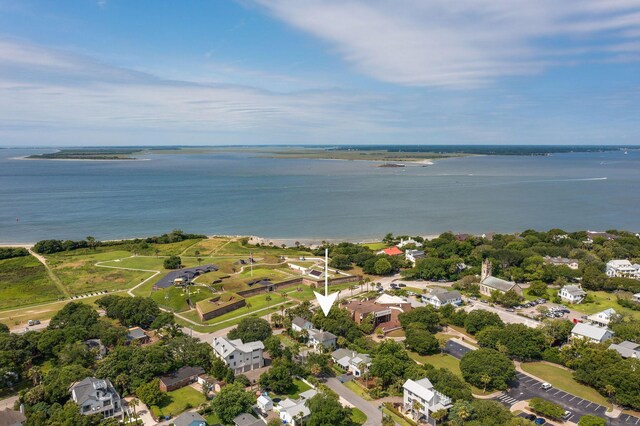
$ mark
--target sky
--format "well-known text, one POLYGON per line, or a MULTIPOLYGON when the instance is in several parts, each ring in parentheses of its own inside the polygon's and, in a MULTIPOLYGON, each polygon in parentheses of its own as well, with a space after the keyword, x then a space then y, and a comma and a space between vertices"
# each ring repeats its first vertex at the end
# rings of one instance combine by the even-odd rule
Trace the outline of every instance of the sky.
POLYGON ((177 1, 159 0, 0 0, 0 146, 28 147, 32 146, 342 144, 640 144, 640 2, 636 0, 188 0, 177 1))

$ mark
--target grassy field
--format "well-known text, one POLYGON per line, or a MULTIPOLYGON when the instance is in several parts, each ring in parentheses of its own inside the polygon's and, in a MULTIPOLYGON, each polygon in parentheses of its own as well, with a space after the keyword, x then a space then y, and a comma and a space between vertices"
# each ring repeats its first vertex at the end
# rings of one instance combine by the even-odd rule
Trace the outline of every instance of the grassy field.
POLYGON ((38 260, 32 256, 25 256, 16 258, 0 260, 0 309, 15 307, 23 305, 39 303, 56 300, 63 296, 49 277, 44 266, 38 260))
MULTIPOLYGON (((259 312, 255 312, 255 310, 246 311, 245 308, 235 311, 236 315, 224 322, 213 323, 211 324, 195 325, 186 321, 181 320, 180 318, 176 318, 176 322, 177 324, 191 328, 196 331, 203 332, 212 332, 237 325, 244 317, 239 316, 246 314, 259 316, 261 317, 276 312, 280 313, 280 308, 283 306, 286 308, 293 306, 295 302, 286 302, 284 305, 270 307, 259 312)), ((191 320, 199 323, 200 320, 195 310, 194 310, 181 314, 181 315, 191 320)))
POLYGON ((371 250, 375 251, 379 251, 389 246, 388 245, 382 242, 374 242, 370 243, 367 243, 363 244, 363 245, 371 250))
POLYGON ((584 303, 572 305, 571 308, 583 313, 586 315, 590 315, 604 310, 612 307, 617 313, 628 315, 636 319, 640 319, 640 311, 635 311, 631 309, 618 305, 615 294, 600 291, 594 292, 589 290, 588 294, 594 299, 594 303, 584 303))
POLYGON ((354 380, 351 380, 343 384, 345 386, 355 393, 361 397, 366 400, 371 401, 372 399, 368 392, 354 380))
POLYGON ((196 253, 198 251, 200 256, 208 256, 213 254, 230 241, 228 238, 215 237, 213 238, 205 239, 197 242, 186 249, 183 254, 187 256, 197 256, 196 253))
POLYGON ((551 384, 555 387, 584 399, 595 402, 604 406, 611 407, 611 404, 607 401, 605 397, 592 388, 579 383, 573 377, 573 373, 565 369, 541 362, 533 362, 531 363, 522 363, 521 366, 523 370, 551 384))
POLYGON ((367 419, 367 417, 362 411, 357 408, 352 408, 351 410, 352 412, 351 417, 354 422, 360 425, 361 425, 365 423, 367 419))
MULTIPOLYGON (((186 301, 187 299, 187 293, 186 289, 172 286, 168 288, 156 290, 151 293, 151 298, 155 300, 160 305, 176 312, 181 312, 189 310, 190 308, 186 301)), ((192 286, 190 289, 190 294, 191 302, 194 304, 204 299, 212 297, 213 293, 206 287, 200 286, 192 286)))
POLYGON ((252 253, 256 256, 262 256, 266 254, 275 255, 300 256, 308 256, 312 253, 292 248, 287 248, 283 249, 280 247, 266 247, 244 246, 238 241, 232 241, 222 247, 221 247, 217 254, 242 254, 247 255, 252 253))
MULTIPOLYGON (((430 364, 437 368, 443 368, 450 371, 462 379, 463 377, 460 368, 460 361, 456 358, 447 354, 438 354, 426 356, 422 356, 414 352, 408 352, 409 356, 416 361, 425 364, 430 364)), ((471 387, 473 393, 481 395, 486 393, 483 390, 472 385, 468 385, 471 387)))
POLYGON ((299 379, 295 378, 294 377, 292 386, 289 389, 286 394, 278 395, 274 395, 273 398, 280 398, 281 400, 286 398, 297 399, 299 398, 299 394, 311 389, 311 387, 299 379))
MULTIPOLYGON (((25 325, 31 319, 37 319, 42 321, 50 318, 66 304, 73 300, 67 300, 59 302, 51 303, 15 309, 0 311, 0 323, 3 323, 9 326, 10 328, 21 325, 25 325)), ((77 301, 96 307, 95 301, 103 295, 80 299, 77 301)), ((128 296, 126 292, 118 292, 117 295, 124 296, 128 296)))
POLYGON ((205 397, 200 391, 196 390, 189 386, 170 392, 167 392, 163 402, 160 406, 152 406, 151 409, 156 417, 163 416, 175 416, 185 411, 190 408, 195 408, 206 401, 205 397))

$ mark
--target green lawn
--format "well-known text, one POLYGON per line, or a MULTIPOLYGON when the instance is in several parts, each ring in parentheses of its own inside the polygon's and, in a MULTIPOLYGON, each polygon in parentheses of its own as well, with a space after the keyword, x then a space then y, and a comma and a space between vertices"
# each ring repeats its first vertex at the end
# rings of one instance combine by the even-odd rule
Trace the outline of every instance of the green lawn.
POLYGON ((361 425, 365 423, 367 419, 367 417, 362 411, 357 408, 352 408, 351 410, 352 412, 351 417, 353 421, 359 425, 361 425))
POLYGON ((293 385, 289 389, 286 394, 277 395, 271 396, 274 398, 279 398, 282 400, 288 398, 295 399, 299 399, 299 394, 311 389, 311 387, 299 379, 294 377, 293 381, 293 385))
MULTIPOLYGON (((414 352, 408 352, 409 356, 416 361, 425 364, 430 364, 437 368, 443 368, 449 370, 457 376, 464 380, 460 368, 460 361, 456 358, 448 354, 439 354, 424 356, 418 354, 414 352)), ((469 384, 473 393, 481 395, 486 393, 481 389, 469 384)))
POLYGON ((579 383, 573 377, 573 373, 565 369, 541 362, 533 362, 529 363, 522 363, 521 366, 523 370, 551 384, 555 387, 584 399, 595 402, 604 406, 610 407, 612 405, 603 396, 594 389, 579 383))
POLYGON ((397 425, 404 426, 415 426, 416 424, 403 417, 399 416, 385 406, 383 406, 382 413, 389 416, 394 420, 397 425))
POLYGON ((0 309, 7 308, 14 308, 22 305, 40 303, 58 299, 63 296, 54 283, 50 279, 44 266, 31 255, 15 258, 0 260, 0 309))
POLYGON ((358 395, 364 399, 369 401, 373 399, 371 397, 365 389, 353 380, 351 380, 343 384, 345 386, 358 395))
POLYGON ((219 418, 215 413, 208 414, 210 415, 205 416, 205 419, 209 425, 222 424, 221 420, 219 418))
MULTIPOLYGON (((168 288, 156 290, 151 293, 151 297, 160 305, 169 308, 176 312, 182 312, 188 310, 190 308, 186 301, 187 299, 187 289, 173 286, 168 288)), ((190 286, 190 297, 193 304, 197 303, 199 301, 212 297, 213 293, 206 287, 202 286, 190 286)))
POLYGON ((191 408, 195 408, 206 401, 205 397, 201 392, 196 390, 189 386, 170 392, 167 392, 161 406, 152 406, 151 409, 154 415, 157 418, 161 416, 175 416, 191 408))
POLYGON ((594 299, 594 303, 584 303, 572 305, 571 308, 583 313, 586 315, 590 315, 604 310, 610 308, 615 309, 617 313, 628 315, 636 319, 640 319, 640 311, 635 311, 631 309, 618 305, 616 295, 602 291, 589 291, 588 294, 594 299))
POLYGON ((262 266, 255 266, 252 271, 250 267, 246 267, 239 275, 240 278, 247 280, 263 278, 268 278, 275 282, 284 280, 293 277, 293 274, 288 274, 284 272, 274 268, 269 268, 265 266, 261 265, 262 266))
MULTIPOLYGON (((217 318, 211 320, 206 324, 199 326, 197 326, 177 318, 176 321, 179 325, 186 326, 200 332, 211 332, 236 325, 247 316, 240 317, 240 315, 247 314, 254 314, 261 317, 268 314, 280 311, 281 306, 287 308, 293 306, 295 302, 287 302, 286 304, 265 309, 259 312, 255 312, 255 309, 242 308, 218 318, 229 316, 232 318, 224 322, 215 322, 217 318)), ((194 310, 193 310, 180 314, 191 320, 199 323, 200 319, 196 311, 194 310)))
POLYGON ((299 256, 309 256, 313 254, 310 252, 289 248, 283 249, 280 247, 266 247, 244 246, 238 241, 231 241, 219 250, 216 254, 245 254, 247 255, 253 253, 255 257, 267 255, 276 255, 299 256))
POLYGON ((363 245, 371 250, 375 251, 379 251, 389 246, 388 245, 382 242, 372 242, 374 243, 369 243, 363 244, 363 245))

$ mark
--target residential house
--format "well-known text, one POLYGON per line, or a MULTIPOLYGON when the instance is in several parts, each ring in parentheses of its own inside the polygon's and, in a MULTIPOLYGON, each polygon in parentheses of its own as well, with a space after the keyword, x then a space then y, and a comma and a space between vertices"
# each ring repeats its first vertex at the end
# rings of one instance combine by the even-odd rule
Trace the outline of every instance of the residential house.
POLYGON ((243 413, 234 418, 233 422, 235 426, 265 426, 265 424, 262 420, 258 419, 252 415, 247 413, 243 413))
POLYGON ((566 266, 576 271, 579 267, 579 263, 577 259, 564 258, 559 256, 557 257, 545 256, 543 259, 545 264, 548 264, 556 266, 566 266))
POLYGON ((288 398, 283 401, 280 401, 278 405, 274 408, 279 414, 280 418, 285 424, 293 426, 299 426, 310 416, 310 411, 305 402, 316 395, 318 391, 311 389, 300 394, 298 399, 294 400, 288 398))
POLYGON ((399 248, 402 248, 407 245, 413 245, 418 248, 423 246, 423 244, 417 241, 412 238, 407 238, 409 239, 401 239, 400 243, 396 246, 399 248))
POLYGON ((149 343, 150 339, 143 329, 139 327, 133 327, 128 330, 126 337, 126 343, 129 344, 140 344, 140 345, 144 344, 149 343))
POLYGON ((640 293, 639 293, 632 295, 632 299, 635 303, 636 302, 640 303, 640 293))
POLYGON ((393 246, 393 247, 386 248, 377 252, 376 254, 380 255, 381 254, 385 254, 389 256, 395 256, 402 255, 403 251, 398 248, 397 246, 393 246))
POLYGON ((107 353, 106 348, 102 343, 100 339, 90 339, 83 341, 83 343, 89 351, 93 352, 95 359, 99 360, 103 358, 107 353))
POLYGON ((351 372, 355 377, 359 377, 366 373, 371 364, 371 357, 367 354, 363 354, 348 350, 349 349, 338 349, 332 353, 332 359, 334 363, 340 366, 343 370, 351 372))
POLYGON ((411 412, 413 417, 418 419, 423 417, 427 420, 431 419, 429 414, 442 409, 448 409, 452 403, 451 399, 443 394, 435 390, 428 378, 424 378, 418 381, 408 380, 403 384, 403 407, 405 412, 411 412))
POLYGON ((171 425, 174 426, 208 426, 206 419, 196 412, 185 412, 172 420, 171 425))
POLYGON ((585 339, 594 343, 601 343, 612 338, 614 333, 606 327, 599 327, 594 325, 583 323, 578 323, 572 328, 570 339, 585 339))
POLYGON ((159 388, 164 392, 168 392, 176 390, 198 381, 199 376, 205 373, 204 369, 201 367, 197 367, 185 366, 169 374, 159 377, 159 388))
POLYGON ((264 356, 263 358, 264 344, 260 341, 243 343, 241 339, 231 340, 225 337, 215 337, 212 343, 215 355, 220 358, 236 373, 241 373, 259 368, 264 367, 264 356))
POLYGON ((630 260, 622 259, 617 260, 612 260, 606 263, 606 275, 609 277, 629 278, 636 279, 640 279, 640 264, 631 264, 630 260))
POLYGON ((272 410, 273 410, 274 406, 273 401, 270 396, 266 393, 264 393, 258 397, 257 402, 257 406, 260 411, 264 413, 266 413, 272 410))
POLYGON ((425 258, 425 254, 424 251, 418 250, 406 250, 405 253, 405 259, 409 261, 410 261, 414 266, 417 260, 425 258))
POLYGON ((587 320, 591 322, 592 324, 604 327, 608 326, 610 322, 618 316, 617 312, 613 308, 609 308, 605 310, 594 314, 587 317, 587 320))
POLYGON ((620 237, 606 232, 594 231, 587 231, 587 235, 585 243, 590 244, 594 242, 595 238, 602 238, 606 240, 614 240, 620 237))
POLYGON ((23 426, 26 422, 27 418, 21 411, 17 411, 7 408, 3 409, 5 410, 0 411, 0 426, 23 426))
POLYGON ((522 296, 523 292, 522 288, 517 283, 498 278, 491 275, 492 271, 492 264, 486 260, 482 263, 481 280, 479 284, 480 289, 480 293, 487 296, 491 296, 494 291, 497 291, 503 294, 511 290, 522 296))
POLYGON ((422 301, 431 305, 437 308, 450 304, 457 306, 461 305, 462 302, 461 295, 457 290, 447 290, 438 288, 434 288, 430 293, 426 295, 422 295, 422 301))
POLYGON ((99 379, 92 377, 88 377, 80 381, 75 383, 70 387, 71 397, 74 402, 78 405, 81 414, 86 415, 102 414, 106 418, 121 418, 123 414, 120 396, 115 389, 109 379, 99 379))
POLYGON ((292 322, 291 329, 296 332, 301 332, 304 330, 309 330, 313 328, 313 324, 310 321, 298 316, 297 316, 293 318, 292 322))
POLYGON ((628 341, 624 341, 618 344, 611 344, 608 349, 617 351, 623 358, 631 358, 640 359, 640 345, 634 342, 628 341))
POLYGON ((308 345, 314 347, 315 349, 324 348, 332 348, 336 346, 337 337, 331 333, 313 328, 308 331, 308 345))
POLYGON ((578 304, 583 301, 587 294, 582 288, 581 286, 577 285, 565 285, 559 290, 558 295, 562 301, 574 304, 578 304))

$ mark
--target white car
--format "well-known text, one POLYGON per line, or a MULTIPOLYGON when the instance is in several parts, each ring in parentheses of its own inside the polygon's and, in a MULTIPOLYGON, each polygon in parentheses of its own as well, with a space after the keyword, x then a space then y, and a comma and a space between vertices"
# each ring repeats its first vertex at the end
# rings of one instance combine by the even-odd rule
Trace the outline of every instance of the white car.
POLYGON ((548 390, 552 388, 552 385, 550 383, 544 382, 541 386, 542 389, 544 390, 548 390))

